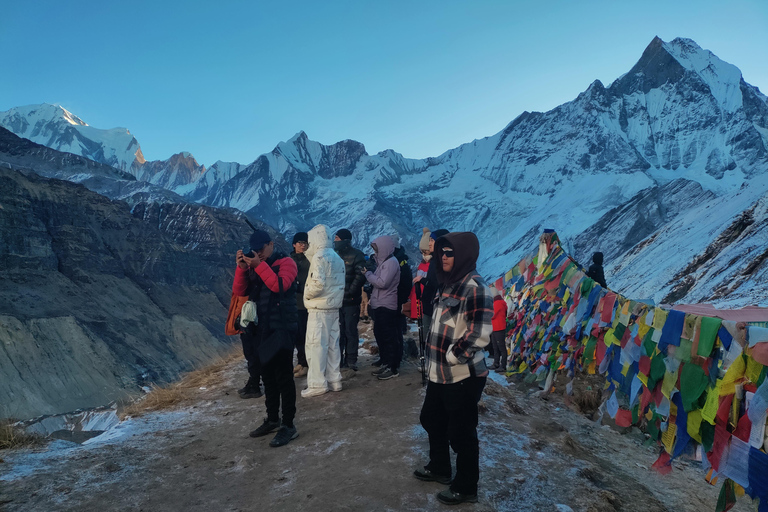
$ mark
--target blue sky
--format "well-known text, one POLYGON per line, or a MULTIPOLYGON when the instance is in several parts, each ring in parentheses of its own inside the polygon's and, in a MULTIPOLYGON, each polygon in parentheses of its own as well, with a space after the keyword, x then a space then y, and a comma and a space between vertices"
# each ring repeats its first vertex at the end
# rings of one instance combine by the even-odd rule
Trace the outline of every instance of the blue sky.
POLYGON ((164 159, 179 151, 189 151, 205 166, 219 160, 249 163, 303 129, 311 139, 327 144, 350 138, 362 142, 370 154, 390 148, 413 158, 436 156, 458 145, 496 133, 523 111, 545 111, 573 99, 597 78, 606 85, 631 68, 656 34, 666 41, 685 36, 741 69, 745 80, 768 94, 768 2, 763 0, 697 1, 471 1, 245 1, 34 1, 0 0, 0 70, 0 111, 27 104, 59 103, 96 128, 126 127, 137 137, 147 160, 164 159))

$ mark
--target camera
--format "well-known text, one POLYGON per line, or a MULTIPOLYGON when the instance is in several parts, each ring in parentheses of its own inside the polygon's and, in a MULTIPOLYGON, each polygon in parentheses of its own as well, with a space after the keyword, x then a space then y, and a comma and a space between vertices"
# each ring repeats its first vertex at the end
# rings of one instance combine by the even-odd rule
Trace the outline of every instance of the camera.
POLYGON ((253 258, 255 255, 253 251, 249 248, 247 248, 242 251, 244 256, 249 258, 253 258))

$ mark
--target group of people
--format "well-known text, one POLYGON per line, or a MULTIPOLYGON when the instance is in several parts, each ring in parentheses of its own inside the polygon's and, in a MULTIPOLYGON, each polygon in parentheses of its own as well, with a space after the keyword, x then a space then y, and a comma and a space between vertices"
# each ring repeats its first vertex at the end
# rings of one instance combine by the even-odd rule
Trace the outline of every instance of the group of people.
MULTIPOLYGON (((472 232, 450 233, 446 230, 424 231, 419 247, 423 257, 414 278, 404 256, 396 256, 398 242, 391 236, 379 236, 370 244, 375 254, 369 259, 351 245, 352 236, 348 229, 338 230, 333 237, 327 227, 319 224, 306 233, 297 233, 293 239, 294 252, 289 256, 277 251, 268 233, 257 229, 250 238, 249 251, 237 251, 233 294, 247 297, 255 304, 256 320, 248 322, 241 335, 250 378, 239 394, 245 398, 260 395, 259 379, 263 381, 268 417, 250 435, 255 438, 277 431, 269 445, 282 446, 299 436, 294 423, 296 404, 295 376, 307 375, 307 388, 300 393, 306 398, 342 389, 341 365, 357 371, 358 331, 364 285, 371 286, 370 308, 379 355, 374 374, 380 381, 398 377, 403 353, 404 312, 421 321, 425 334, 425 371, 429 382, 419 420, 429 436, 429 462, 412 474, 419 480, 450 484, 436 497, 445 504, 476 502, 479 476, 478 405, 488 374, 484 350, 498 330, 503 347, 504 326, 494 321, 494 292, 477 272, 476 264, 479 254, 479 241, 472 232), (449 447, 457 453, 456 472, 452 473, 449 447), (293 366, 294 345, 297 350, 297 366, 293 366)), ((506 366, 506 347, 495 352, 504 358, 494 364, 506 366)))

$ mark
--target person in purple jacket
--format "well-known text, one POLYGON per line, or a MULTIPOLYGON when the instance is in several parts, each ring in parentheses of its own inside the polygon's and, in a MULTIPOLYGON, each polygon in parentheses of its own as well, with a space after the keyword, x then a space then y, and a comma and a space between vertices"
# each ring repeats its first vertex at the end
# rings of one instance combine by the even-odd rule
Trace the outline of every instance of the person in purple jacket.
POLYGON ((382 365, 372 374, 380 380, 387 380, 399 376, 399 368, 402 356, 402 347, 399 347, 397 330, 398 326, 397 291, 400 280, 400 266, 398 261, 394 256, 395 243, 392 237, 384 235, 375 239, 371 244, 375 253, 374 258, 377 264, 376 270, 372 272, 366 269, 362 270, 368 282, 372 285, 373 289, 370 299, 370 305, 373 311, 374 333, 379 349, 382 365))

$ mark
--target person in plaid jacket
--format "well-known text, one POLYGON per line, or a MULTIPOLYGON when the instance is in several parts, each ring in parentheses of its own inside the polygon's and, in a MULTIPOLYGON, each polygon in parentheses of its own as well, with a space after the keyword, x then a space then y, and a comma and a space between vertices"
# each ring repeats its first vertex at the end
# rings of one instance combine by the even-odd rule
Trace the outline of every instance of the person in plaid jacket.
POLYGON ((426 349, 428 382, 425 400, 420 415, 420 423, 429 435, 429 464, 413 473, 420 480, 450 484, 450 488, 437 494, 438 500, 446 504, 476 502, 479 477, 478 411, 477 407, 488 375, 483 348, 489 344, 492 330, 493 294, 475 268, 479 253, 479 241, 471 231, 445 234, 436 241, 434 254, 440 287, 434 301, 434 308, 426 349), (449 445, 457 453, 457 464, 455 476, 452 481, 449 445))

